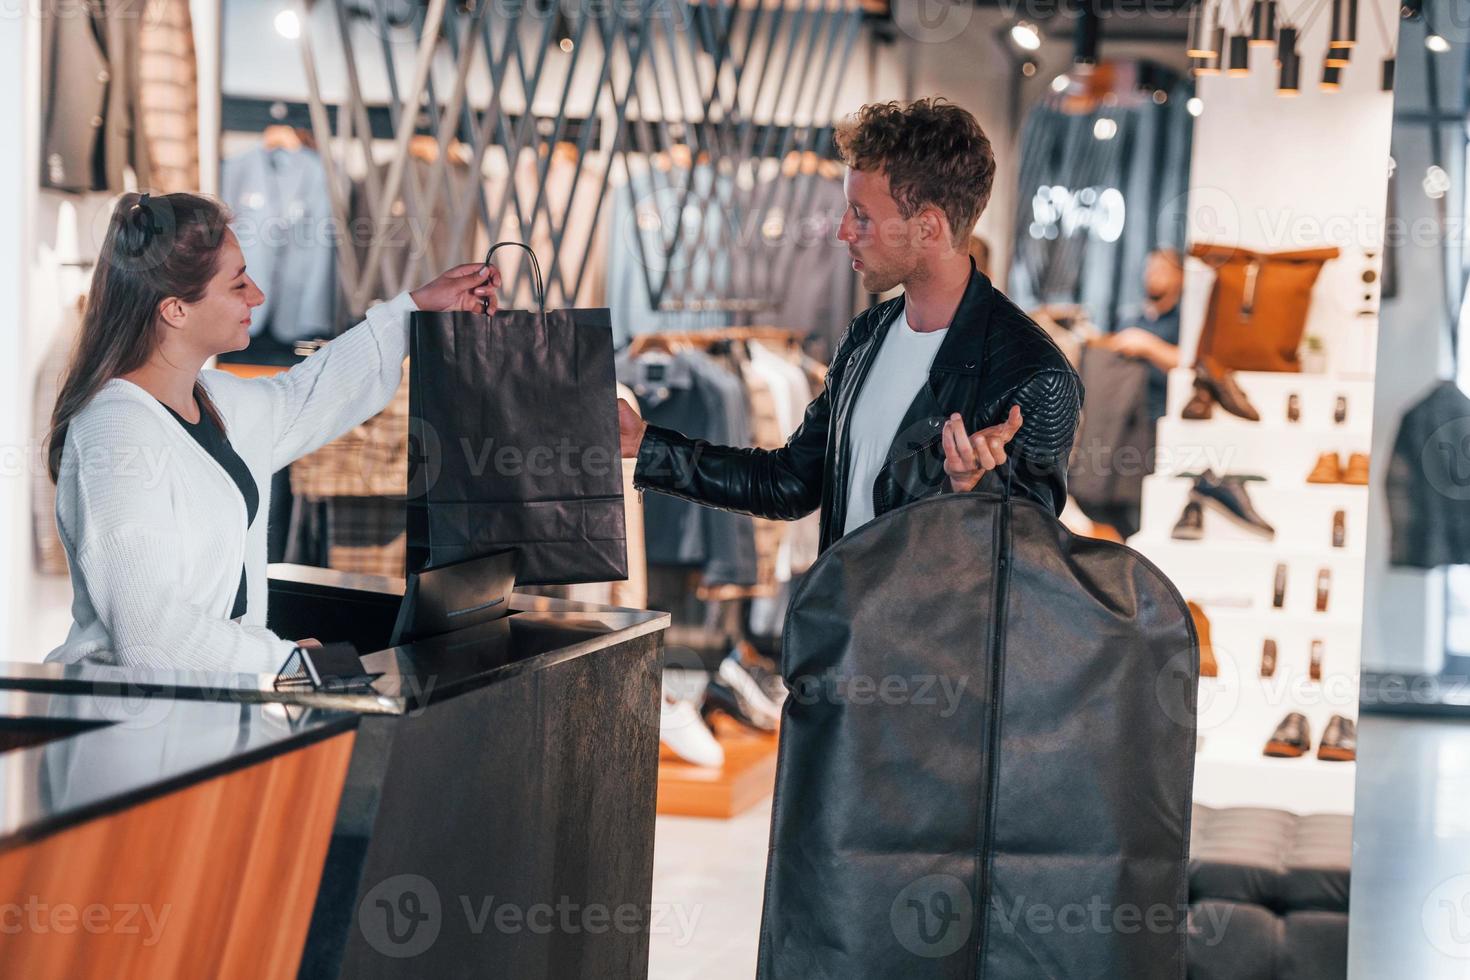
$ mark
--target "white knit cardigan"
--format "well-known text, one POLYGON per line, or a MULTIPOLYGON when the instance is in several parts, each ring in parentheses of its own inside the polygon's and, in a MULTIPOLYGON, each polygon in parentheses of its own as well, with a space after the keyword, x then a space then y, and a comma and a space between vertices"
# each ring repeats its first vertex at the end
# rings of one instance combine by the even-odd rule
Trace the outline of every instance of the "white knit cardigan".
POLYGON ((229 441, 249 469, 261 495, 257 513, 247 532, 245 502, 235 482, 151 394, 123 379, 110 380, 70 423, 60 466, 55 513, 71 574, 73 623, 66 642, 48 655, 47 661, 86 661, 151 668, 252 673, 276 672, 299 637, 280 638, 265 628, 267 597, 267 528, 272 474, 383 410, 399 387, 413 302, 407 292, 368 311, 367 319, 285 373, 248 381, 220 371, 203 371, 200 378, 223 418, 229 441), (230 619, 243 563, 247 579, 247 609, 240 623, 230 619))

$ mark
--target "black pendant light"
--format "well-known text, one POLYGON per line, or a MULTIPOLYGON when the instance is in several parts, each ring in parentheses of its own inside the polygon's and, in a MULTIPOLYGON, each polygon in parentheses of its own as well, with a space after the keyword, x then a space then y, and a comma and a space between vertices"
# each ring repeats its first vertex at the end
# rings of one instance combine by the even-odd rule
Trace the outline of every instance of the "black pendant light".
POLYGON ((1227 72, 1228 76, 1239 77, 1249 75, 1249 51, 1250 37, 1245 34, 1235 34, 1230 36, 1229 49, 1230 56, 1227 72))
POLYGON ((1212 35, 1209 26, 1209 12, 1207 0, 1197 0, 1192 7, 1190 12, 1187 55, 1192 58, 1208 60, 1216 57, 1216 53, 1207 43, 1212 35))
POLYGON ((1300 56, 1294 48, 1280 50, 1279 64, 1280 68, 1277 93, 1282 96, 1294 97, 1300 94, 1300 56))
POLYGON ((1350 47, 1356 44, 1357 38, 1358 0, 1332 0, 1332 15, 1330 41, 1330 47, 1350 47))
POLYGON ((1385 92, 1392 92, 1394 88, 1396 61, 1396 57, 1387 57, 1382 61, 1381 82, 1381 90, 1385 92))
POLYGON ((1223 27, 1216 26, 1212 31, 1213 37, 1211 54, 1209 58, 1194 59, 1192 66, 1193 74, 1197 77, 1221 75, 1222 71, 1225 48, 1225 32, 1223 27))
POLYGON ((1277 40, 1277 54, 1275 62, 1278 66, 1282 65, 1285 54, 1289 52, 1296 56, 1298 36, 1297 28, 1287 25, 1283 25, 1279 28, 1277 40))
POLYGON ((1341 82, 1341 67, 1324 63, 1323 72, 1320 88, 1322 92, 1336 92, 1340 90, 1341 82))
POLYGON ((1341 68, 1349 66, 1352 47, 1334 44, 1329 46, 1326 56, 1326 64, 1341 68))
POLYGON ((1254 0, 1252 8, 1252 26, 1249 43, 1254 46, 1269 46, 1275 42, 1277 30, 1276 23, 1277 7, 1276 0, 1254 0))

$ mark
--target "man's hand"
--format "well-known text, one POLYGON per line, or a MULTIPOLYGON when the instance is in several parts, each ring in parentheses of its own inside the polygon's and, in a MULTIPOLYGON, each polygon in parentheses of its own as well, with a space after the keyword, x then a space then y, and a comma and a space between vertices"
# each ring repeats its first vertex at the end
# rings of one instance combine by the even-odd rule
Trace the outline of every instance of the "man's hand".
POLYGON ((1179 365, 1179 352, 1176 346, 1137 326, 1126 328, 1097 341, 1105 348, 1121 355, 1143 359, 1162 370, 1169 370, 1179 365))
POLYGON ((958 412, 946 421, 942 435, 945 458, 944 468, 954 492, 967 492, 974 489, 984 474, 1004 464, 1008 458, 1005 448, 1012 440, 1022 425, 1022 416, 1019 406, 1013 406, 1005 422, 968 434, 958 412))
POLYGON ((471 263, 451 268, 430 282, 412 291, 411 295, 417 307, 425 311, 448 312, 455 311, 493 313, 499 308, 496 290, 501 286, 501 274, 496 266, 482 263, 471 263))
POLYGON ((634 409, 624 399, 619 399, 618 405, 621 458, 636 458, 647 426, 634 409))

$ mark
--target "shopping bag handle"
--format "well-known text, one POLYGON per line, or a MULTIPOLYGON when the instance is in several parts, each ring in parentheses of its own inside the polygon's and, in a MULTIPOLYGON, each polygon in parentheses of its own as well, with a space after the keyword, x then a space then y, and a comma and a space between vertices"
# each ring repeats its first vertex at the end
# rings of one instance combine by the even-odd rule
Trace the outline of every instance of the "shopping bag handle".
POLYGON ((530 259, 533 275, 533 283, 539 312, 544 315, 546 303, 544 286, 540 267, 536 256, 531 247, 522 242, 507 240, 493 244, 486 253, 484 264, 489 267, 491 257, 498 248, 508 246, 517 247, 525 250, 530 259))

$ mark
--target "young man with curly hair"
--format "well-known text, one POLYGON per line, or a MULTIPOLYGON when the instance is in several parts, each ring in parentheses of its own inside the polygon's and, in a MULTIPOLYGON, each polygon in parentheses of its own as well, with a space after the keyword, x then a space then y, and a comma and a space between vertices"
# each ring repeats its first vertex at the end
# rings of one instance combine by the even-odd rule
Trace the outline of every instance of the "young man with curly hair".
POLYGON ((808 407, 802 424, 781 449, 761 450, 714 446, 641 421, 628 405, 620 405, 622 454, 637 459, 635 485, 702 503, 773 519, 795 520, 820 507, 822 548, 898 506, 940 493, 999 490, 1009 478, 1015 493, 1060 513, 1066 500, 1065 469, 1081 405, 1082 387, 1066 359, 1042 331, 974 266, 967 243, 990 195, 996 166, 990 143, 972 114, 939 98, 914 102, 869 104, 838 130, 837 146, 848 171, 844 182, 848 205, 837 234, 868 292, 880 293, 902 285, 904 294, 860 313, 838 344, 823 391, 808 407))

